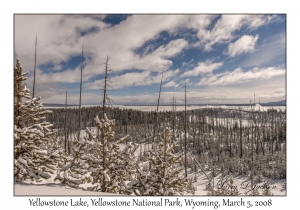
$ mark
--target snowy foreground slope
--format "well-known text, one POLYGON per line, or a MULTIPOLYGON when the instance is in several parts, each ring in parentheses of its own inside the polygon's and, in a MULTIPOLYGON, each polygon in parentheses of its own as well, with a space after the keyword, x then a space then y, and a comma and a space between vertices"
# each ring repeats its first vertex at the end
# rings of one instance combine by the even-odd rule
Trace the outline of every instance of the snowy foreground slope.
MULTIPOLYGON (((76 189, 68 187, 62 186, 57 181, 53 181, 55 176, 55 173, 49 180, 44 180, 40 183, 34 183, 30 181, 26 181, 26 183, 14 183, 14 196, 38 196, 42 195, 55 196, 62 196, 60 195, 69 196, 128 196, 123 194, 118 194, 99 192, 94 192, 80 189, 76 189)), ((262 188, 264 188, 264 183, 268 181, 270 184, 271 193, 275 196, 286 196, 286 179, 275 180, 269 179, 263 179, 262 183, 257 183, 255 187, 261 195, 262 193, 262 188)), ((207 188, 208 180, 205 174, 199 169, 196 175, 197 181, 193 183, 196 188, 195 196, 206 196, 208 192, 207 188)), ((233 182, 233 186, 236 186, 241 196, 245 196, 245 193, 249 191, 251 184, 249 177, 245 176, 232 176, 234 183, 233 182)), ((218 186, 219 177, 222 175, 218 174, 214 180, 214 185, 218 186)), ((194 178, 195 174, 188 169, 188 176, 194 178)), ((86 188, 91 184, 87 183, 80 187, 86 188)), ((210 174, 212 171, 205 171, 206 174, 210 174)), ((138 149, 134 155, 138 155, 138 149)), ((228 182, 223 184, 226 187, 228 182)), ((143 143, 142 145, 143 149, 145 146, 143 143)), ((225 176, 229 179, 231 176, 225 176)), ((191 196, 193 194, 185 194, 191 196)), ((121 148, 125 147, 124 144, 121 148)))
MULTIPOLYGON (((67 188, 55 185, 47 185, 41 184, 43 185, 29 184, 14 184, 14 195, 17 196, 21 195, 24 196, 39 196, 43 195, 54 196, 62 196, 60 195, 67 196, 65 195, 72 196, 113 196, 125 196, 127 195, 99 192, 86 191, 84 190, 67 188)), ((281 180, 269 180, 271 189, 274 196, 286 196, 285 178, 281 180)), ((206 185, 207 183, 207 179, 203 173, 202 173, 197 176, 198 182, 194 183, 197 188, 195 195, 203 196, 207 195, 206 185)), ((250 180, 246 177, 238 176, 234 177, 234 186, 238 187, 241 197, 249 190, 243 189, 248 183, 248 189, 250 185, 250 180)), ((263 183, 260 183, 256 186, 261 194, 262 189, 258 189, 263 186, 263 183)))
POLYGON ((39 196, 43 195, 52 196, 67 196, 65 195, 72 196, 96 196, 100 195, 111 196, 122 196, 122 194, 116 194, 101 192, 84 191, 79 189, 68 189, 66 188, 53 185, 54 186, 46 185, 39 185, 15 184, 14 187, 14 195, 16 196, 20 195, 33 196, 39 196))

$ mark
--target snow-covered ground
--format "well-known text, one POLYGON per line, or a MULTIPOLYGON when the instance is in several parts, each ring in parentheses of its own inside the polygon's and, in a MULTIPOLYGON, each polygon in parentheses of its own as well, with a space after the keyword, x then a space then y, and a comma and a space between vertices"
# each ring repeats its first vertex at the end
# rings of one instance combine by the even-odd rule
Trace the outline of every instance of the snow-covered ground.
MULTIPOLYGON (((80 185, 80 189, 76 189, 69 187, 62 186, 59 181, 54 181, 56 174, 53 174, 51 178, 47 180, 44 180, 40 183, 28 181, 25 183, 16 183, 14 186, 14 195, 26 195, 30 196, 49 195, 55 196, 60 195, 64 195, 91 196, 104 195, 111 196, 120 195, 118 194, 107 193, 99 192, 93 192, 85 190, 92 184, 88 183, 80 185)), ((205 174, 209 175, 212 171, 205 171, 205 173, 198 169, 198 172, 194 173, 188 170, 188 176, 194 178, 196 174, 197 181, 193 183, 196 188, 195 196, 205 196, 208 192, 207 185, 209 181, 205 174)), ((269 182, 270 184, 271 193, 275 196, 286 196, 286 179, 277 180, 265 179, 260 183, 255 186, 261 194, 264 183, 269 182)), ((245 193, 249 191, 251 184, 249 177, 245 176, 232 176, 234 181, 233 186, 236 186, 241 195, 245 195, 245 193)), ((149 148, 149 144, 139 144, 143 152, 145 149, 149 148)), ((221 174, 214 178, 215 187, 219 181, 221 174)), ((87 135, 85 130, 81 130, 81 139, 87 135)), ((91 131, 95 133, 97 132, 97 128, 92 126, 91 131)), ((140 152, 140 147, 135 151, 135 155, 138 156, 140 152)), ((120 144, 120 149, 124 149, 126 145, 124 144, 120 144)), ((230 175, 225 178, 229 179, 230 175)), ((193 195, 191 194, 185 194, 188 195, 193 195)))
MULTIPOLYGON (((74 196, 74 195, 81 196, 100 196, 98 195, 114 196, 118 195, 123 196, 119 194, 106 193, 100 192, 95 192, 79 189, 75 189, 67 187, 63 187, 59 185, 53 184, 18 184, 18 183, 14 185, 14 195, 16 196, 20 195, 25 196, 38 196, 42 195, 55 196, 63 195, 74 196)), ((261 195, 263 189, 265 181, 269 181, 270 185, 271 193, 275 196, 286 196, 286 179, 276 180, 272 180, 268 179, 261 183, 256 184, 256 187, 261 195)), ((193 184, 196 188, 195 196, 204 196, 208 194, 207 188, 208 180, 206 176, 203 172, 198 172, 196 175, 198 181, 193 184)), ((245 193, 249 191, 251 184, 249 177, 241 176, 233 176, 234 181, 233 186, 236 186, 241 195, 245 195, 245 193)), ((220 174, 214 180, 216 186, 219 180, 220 174)), ((190 174, 188 175, 194 177, 194 174, 190 174)), ((205 174, 209 174, 208 170, 205 174)), ((190 193, 186 195, 191 195, 190 193)))
MULTIPOLYGON (((74 196, 72 195, 83 196, 94 196, 101 195, 114 196, 119 194, 106 193, 100 192, 93 192, 85 190, 91 183, 80 185, 81 189, 76 189, 69 187, 61 186, 58 181, 53 181, 56 175, 57 174, 53 174, 51 178, 47 180, 44 180, 40 183, 34 183, 30 181, 25 181, 27 182, 22 184, 16 183, 14 186, 14 195, 26 195, 30 196, 49 195, 53 196, 62 195, 67 195, 74 196)), ((197 173, 193 173, 188 170, 188 176, 194 178, 196 174, 197 181, 193 183, 196 188, 195 196, 206 196, 208 192, 207 187, 209 181, 205 174, 209 175, 212 172, 208 171, 203 172, 199 168, 197 173)), ((255 185, 261 195, 261 192, 265 182, 269 182, 270 184, 271 193, 275 196, 286 196, 286 179, 277 180, 265 179, 262 182, 255 185)), ((236 186, 241 195, 245 195, 245 193, 249 191, 251 184, 249 177, 245 176, 233 176, 232 177, 234 181, 233 186, 236 186)), ((218 174, 218 176, 214 178, 214 183, 216 187, 218 182, 221 175, 222 174, 218 174)), ((149 145, 141 144, 143 152, 149 145)), ((138 156, 140 152, 140 148, 138 148, 135 153, 136 156, 138 156)), ((124 149, 126 144, 121 144, 119 149, 124 149)), ((228 180, 231 176, 227 176, 228 180)), ((82 137, 84 132, 82 132, 81 135, 82 137)), ((191 194, 185 194, 188 195, 193 195, 191 194)), ((227 185, 226 183, 223 185, 227 185)))
POLYGON ((52 196, 58 196, 62 195, 67 196, 65 195, 72 196, 97 196, 102 195, 113 196, 118 195, 122 196, 123 195, 109 193, 99 192, 85 191, 81 189, 75 189, 67 188, 55 185, 48 185, 42 184, 44 185, 24 184, 15 184, 14 187, 14 195, 16 196, 20 195, 33 196, 39 196, 43 195, 52 196))

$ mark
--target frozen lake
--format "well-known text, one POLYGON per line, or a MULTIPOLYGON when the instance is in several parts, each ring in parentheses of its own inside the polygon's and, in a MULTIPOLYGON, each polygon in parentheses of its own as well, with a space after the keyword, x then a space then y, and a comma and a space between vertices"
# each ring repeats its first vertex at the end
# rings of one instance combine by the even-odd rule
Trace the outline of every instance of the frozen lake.
MULTIPOLYGON (((282 110, 280 111, 284 111, 286 110, 286 106, 261 106, 258 104, 255 105, 257 106, 251 106, 253 107, 248 106, 224 106, 226 105, 218 106, 214 106, 210 105, 204 106, 187 106, 187 110, 199 109, 206 108, 215 108, 234 109, 239 109, 239 107, 240 107, 244 110, 249 111, 252 109, 258 111, 266 111, 269 109, 276 109, 277 111, 282 110)), ((111 105, 114 107, 118 107, 122 109, 132 109, 144 111, 155 111, 157 108, 157 106, 135 106, 117 105, 111 105)), ((172 111, 174 107, 170 106, 159 106, 158 111, 172 111)), ((183 106, 176 106, 176 111, 182 111, 186 108, 183 106)), ((65 108, 62 106, 50 107, 46 106, 43 108, 65 108)), ((82 105, 82 107, 89 107, 96 106, 98 105, 82 105)), ((78 108, 75 106, 70 106, 67 108, 78 108)))
MULTIPOLYGON (((286 106, 261 106, 257 104, 256 106, 251 106, 253 107, 247 106, 240 106, 243 110, 245 110, 249 111, 252 109, 256 110, 257 111, 266 111, 269 109, 273 108, 273 109, 285 111, 286 110, 286 106)), ((114 107, 124 108, 129 109, 135 109, 143 111, 154 111, 158 108, 155 106, 130 106, 118 105, 114 105, 114 107)), ((199 109, 206 108, 215 108, 234 109, 239 109, 239 106, 217 106, 208 105, 206 106, 187 106, 187 110, 199 109)), ((159 106, 158 111, 172 111, 174 107, 170 106, 159 106)), ((185 106, 176 106, 176 111, 183 111, 185 108, 185 106)))

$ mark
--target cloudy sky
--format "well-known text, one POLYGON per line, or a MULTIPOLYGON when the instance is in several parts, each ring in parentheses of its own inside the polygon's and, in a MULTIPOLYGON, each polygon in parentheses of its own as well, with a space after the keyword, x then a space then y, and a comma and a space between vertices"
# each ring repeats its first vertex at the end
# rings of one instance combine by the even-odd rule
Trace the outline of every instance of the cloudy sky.
POLYGON ((84 48, 82 104, 99 104, 102 100, 100 86, 103 82, 106 56, 109 56, 109 65, 112 70, 109 74, 113 90, 108 93, 116 104, 132 104, 137 105, 156 104, 163 70, 163 77, 161 99, 161 104, 170 104, 174 95, 178 103, 183 103, 184 89, 184 84, 187 83, 187 96, 188 104, 199 104, 212 103, 216 104, 237 103, 248 103, 255 93, 257 101, 266 102, 284 100, 286 95, 285 83, 286 67, 286 15, 246 15, 241 15, 14 15, 14 42, 15 54, 19 58, 24 71, 28 71, 28 88, 32 91, 34 61, 35 39, 37 34, 37 67, 35 96, 42 96, 42 101, 48 103, 65 103, 65 90, 68 90, 68 103, 78 105, 79 97, 82 44, 84 48))

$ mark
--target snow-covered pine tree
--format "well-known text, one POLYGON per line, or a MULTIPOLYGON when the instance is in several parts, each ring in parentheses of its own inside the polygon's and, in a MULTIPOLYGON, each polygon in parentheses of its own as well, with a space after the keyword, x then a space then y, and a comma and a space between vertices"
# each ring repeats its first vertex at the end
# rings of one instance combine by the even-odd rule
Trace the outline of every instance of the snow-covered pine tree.
MULTIPOLYGON (((94 146, 94 153, 93 158, 90 159, 91 169, 92 173, 90 175, 93 181, 94 186, 90 188, 90 190, 123 194, 131 194, 131 191, 127 190, 126 181, 132 180, 136 172, 136 158, 133 153, 138 149, 138 145, 130 142, 126 146, 123 150, 121 150, 119 144, 123 143, 128 136, 128 135, 115 142, 110 142, 111 138, 115 136, 114 130, 115 124, 115 120, 108 120, 106 113, 101 120, 96 116, 95 121, 97 126, 101 132, 102 139, 99 141, 96 140, 96 144, 94 146)), ((97 136, 88 129, 86 129, 90 139, 95 139, 97 136)))
POLYGON ((169 128, 165 128, 162 135, 159 135, 159 140, 155 146, 156 150, 150 151, 150 156, 149 161, 151 164, 151 168, 147 170, 143 170, 141 167, 137 169, 137 177, 132 181, 128 184, 132 192, 133 192, 137 195, 148 196, 163 196, 182 195, 186 192, 188 183, 188 179, 184 177, 183 172, 184 168, 179 166, 179 164, 182 158, 182 154, 174 154, 174 149, 177 145, 177 142, 171 142, 171 136, 169 128))
POLYGON ((24 180, 29 178, 38 182, 43 178, 49 179, 50 177, 49 173, 53 173, 52 169, 55 168, 56 163, 49 158, 49 154, 47 146, 51 144, 55 141, 55 133, 50 130, 52 125, 48 122, 45 121, 45 115, 51 113, 51 111, 41 109, 42 105, 40 98, 31 98, 29 92, 24 81, 28 78, 24 77, 27 73, 22 73, 22 67, 18 58, 14 70, 14 174, 15 180, 24 180), (27 101, 23 101, 23 99, 27 99, 27 101))
POLYGON ((90 180, 89 173, 92 166, 90 163, 90 159, 94 159, 93 152, 94 146, 96 142, 94 141, 95 137, 94 135, 93 138, 87 138, 76 140, 72 142, 72 155, 61 155, 61 157, 64 161, 66 163, 64 167, 60 168, 57 172, 57 176, 55 177, 54 181, 59 180, 63 185, 67 185, 74 188, 78 188, 80 184, 82 184, 90 180))

